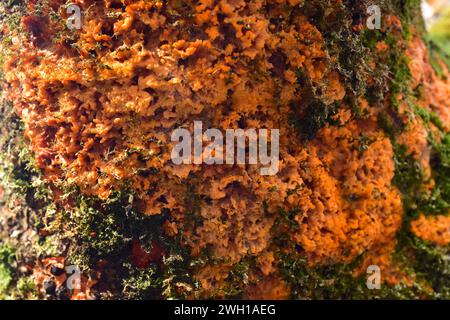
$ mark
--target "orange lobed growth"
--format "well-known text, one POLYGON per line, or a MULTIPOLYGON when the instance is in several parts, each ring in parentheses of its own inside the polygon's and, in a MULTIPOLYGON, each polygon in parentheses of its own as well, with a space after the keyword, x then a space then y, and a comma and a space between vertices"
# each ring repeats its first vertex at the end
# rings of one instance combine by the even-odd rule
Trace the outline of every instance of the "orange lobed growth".
POLYGON ((437 215, 439 216, 424 217, 426 216, 421 215, 418 220, 412 222, 411 230, 414 234, 423 239, 442 246, 447 246, 450 242, 450 217, 437 215))
MULTIPOLYGON (((260 298, 257 292, 264 291, 270 299, 287 297, 290 291, 278 275, 272 229, 281 209, 302 212, 294 218, 299 229, 289 231, 289 238, 311 265, 351 261, 363 252, 371 252, 365 264, 378 260, 388 270, 391 264, 388 258, 394 247, 396 234, 402 223, 403 208, 399 192, 391 183, 394 173, 393 147, 377 124, 378 111, 361 98, 360 105, 370 113, 365 120, 352 120, 344 103, 345 89, 338 73, 329 65, 320 32, 301 15, 289 23, 273 24, 271 18, 285 19, 282 7, 300 5, 300 0, 260 0, 186 1, 188 7, 180 7, 179 1, 169 1, 166 6, 156 1, 72 1, 81 6, 85 13, 82 31, 74 31, 76 40, 70 46, 54 40, 57 28, 52 21, 30 17, 21 21, 38 42, 15 37, 12 49, 16 54, 7 58, 5 76, 10 97, 23 121, 38 165, 49 182, 57 185, 63 182, 78 187, 84 194, 106 199, 115 191, 128 187, 136 191, 135 205, 147 215, 156 215, 168 208, 170 217, 163 227, 168 236, 180 235, 194 258, 207 248, 220 264, 207 266, 196 272, 206 296, 224 286, 232 265, 249 255, 257 257, 258 270, 253 270, 253 278, 260 274, 267 279, 249 290, 248 296, 260 298), (280 128, 280 172, 275 176, 260 176, 258 166, 174 166, 170 159, 172 131, 180 127, 192 128, 193 120, 201 120, 211 128, 280 128), (290 123, 291 104, 300 106, 306 97, 297 84, 298 70, 302 71, 313 85, 323 89, 322 98, 330 108, 333 103, 341 103, 343 111, 335 117, 342 126, 323 128, 312 141, 304 143, 290 123), (193 186, 200 200, 199 215, 204 222, 198 226, 188 222, 192 206, 186 194, 193 186), (365 151, 357 150, 362 136, 370 141, 365 151), (173 17, 166 14, 169 9, 181 13, 173 17)), ((432 239, 437 225, 420 220, 413 231, 422 237, 432 239)), ((421 140, 404 138, 419 157, 427 160, 427 153, 421 140)), ((447 119, 448 109, 444 109, 445 100, 433 102, 442 118, 447 119)), ((448 91, 449 86, 432 78, 432 85, 448 91)), ((152 257, 135 258, 143 268, 152 257)), ((438 229, 442 230, 450 221, 440 219, 438 229)), ((57 7, 66 1, 52 0, 50 6, 57 7)), ((423 68, 419 61, 412 61, 413 68, 423 68)), ((133 254, 138 256, 141 249, 135 244, 133 254)), ((390 277, 394 283, 397 272, 390 277)))

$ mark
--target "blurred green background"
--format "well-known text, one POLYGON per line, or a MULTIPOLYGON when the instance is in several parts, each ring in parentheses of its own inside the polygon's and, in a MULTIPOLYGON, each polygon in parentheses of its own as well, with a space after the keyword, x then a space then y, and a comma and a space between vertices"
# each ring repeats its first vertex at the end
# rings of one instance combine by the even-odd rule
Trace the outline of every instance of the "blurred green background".
POLYGON ((450 5, 443 8, 438 19, 431 25, 429 30, 431 39, 437 44, 450 56, 450 5))

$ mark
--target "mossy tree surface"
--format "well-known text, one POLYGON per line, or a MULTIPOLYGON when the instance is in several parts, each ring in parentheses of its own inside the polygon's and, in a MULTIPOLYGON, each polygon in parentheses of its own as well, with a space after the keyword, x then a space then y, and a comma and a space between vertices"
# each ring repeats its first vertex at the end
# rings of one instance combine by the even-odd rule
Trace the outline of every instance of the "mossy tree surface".
MULTIPOLYGON (((31 6, 20 0, 12 0, 0 4, 0 18, 2 22, 1 57, 3 87, 0 114, 0 177, 1 181, 0 244, 0 298, 24 299, 43 298, 67 298, 71 295, 47 288, 44 282, 53 276, 44 270, 47 259, 58 258, 66 266, 77 265, 83 273, 84 298, 125 299, 248 298, 335 299, 399 299, 450 298, 449 244, 422 237, 413 227, 420 217, 446 217, 450 209, 450 119, 444 115, 450 106, 433 98, 435 86, 448 95, 448 56, 425 33, 420 13, 420 0, 351 1, 304 0, 280 1, 251 1, 248 8, 236 1, 217 1, 218 28, 207 29, 199 16, 208 10, 192 1, 157 1, 144 5, 142 1, 129 1, 132 18, 121 20, 127 13, 124 1, 108 1, 92 8, 108 10, 98 38, 67 29, 64 18, 65 1, 38 0, 31 6), (71 159, 56 167, 54 145, 37 146, 33 130, 40 130, 56 139, 55 129, 42 128, 29 120, 26 100, 15 86, 27 71, 20 68, 31 59, 26 53, 47 49, 67 61, 81 57, 71 68, 82 70, 86 64, 92 72, 82 79, 64 79, 34 96, 73 91, 120 82, 105 56, 113 46, 121 47, 116 63, 124 63, 133 53, 133 43, 120 43, 124 21, 130 22, 135 40, 147 37, 142 48, 154 53, 152 32, 168 39, 160 42, 162 48, 174 39, 162 31, 178 27, 177 40, 193 39, 209 42, 201 50, 217 49, 218 59, 236 66, 242 61, 254 82, 268 82, 272 110, 280 111, 279 119, 272 111, 259 111, 235 121, 243 128, 272 116, 290 133, 286 149, 305 150, 306 157, 299 150, 296 163, 304 184, 261 181, 261 190, 245 190, 242 195, 259 210, 252 222, 223 214, 208 221, 209 206, 219 200, 208 195, 203 184, 212 177, 204 169, 191 172, 175 183, 176 206, 163 190, 154 205, 150 200, 170 165, 158 167, 169 144, 154 137, 150 147, 161 150, 158 159, 142 145, 117 151, 108 149, 120 167, 125 159, 137 159, 126 169, 134 172, 123 179, 115 175, 106 192, 101 182, 109 178, 107 172, 100 172, 94 183, 69 179, 71 159), (351 236, 335 247, 341 254, 333 256, 329 247, 316 255, 302 235, 311 231, 308 227, 305 199, 316 195, 322 178, 315 171, 319 167, 327 174, 333 170, 314 161, 326 152, 327 133, 360 126, 373 128, 351 132, 348 145, 355 162, 366 157, 381 142, 392 150, 393 175, 388 191, 402 199, 399 227, 393 228, 392 251, 382 253, 389 265, 383 271, 401 279, 396 283, 384 279, 381 290, 369 290, 366 285, 366 267, 386 244, 377 238, 359 248, 349 243, 351 236), (207 227, 213 219, 223 229, 230 223, 230 252, 236 245, 240 229, 255 225, 266 233, 264 250, 253 249, 255 239, 246 239, 248 250, 227 257, 215 245, 203 239, 218 237, 207 227), (405 137, 413 124, 424 128, 427 162, 413 152, 405 137), (367 29, 367 7, 376 4, 382 9, 382 29, 367 29), (416 77, 412 52, 421 44, 424 48, 423 67, 431 76, 416 77), (259 36, 267 43, 258 50, 270 52, 270 57, 262 63, 254 46, 245 47, 245 34, 259 34, 249 41, 257 47, 259 36), (305 63, 287 62, 297 51, 275 48, 289 45, 297 40, 305 63), (225 22, 230 10, 246 17, 241 20, 225 22), (288 31, 293 24, 301 30, 291 39, 288 31), (284 189, 285 202, 273 198, 284 189), (208 41, 216 31, 227 36, 208 41), (282 39, 269 50, 271 37, 282 39), (50 31, 54 37, 49 42, 44 31, 50 31), (228 55, 233 45, 240 54, 228 55), (298 204, 292 205, 291 197, 298 197, 298 204), (264 263, 264 259, 272 261, 269 269, 264 263), (269 296, 259 295, 263 290, 270 292, 269 296), (43 156, 42 149, 53 150, 43 156), (147 190, 141 186, 150 180, 147 190), (15 53, 14 48, 27 48, 15 53)), ((350 209, 345 221, 354 221, 353 214, 363 211, 372 219, 369 205, 359 208, 364 194, 339 192, 340 202, 350 209)), ((134 127, 147 128, 144 122, 171 112, 162 108, 141 117, 139 109, 120 111, 119 116, 130 112, 134 127)), ((238 89, 239 77, 234 69, 222 66, 226 97, 230 98, 238 89)), ((198 62, 198 57, 190 58, 183 42, 176 51, 186 55, 174 64, 183 72, 198 62)), ((236 99, 226 99, 215 108, 231 119, 236 116, 236 99)), ((134 77, 122 83, 123 87, 139 86, 139 73, 151 74, 139 66, 134 77)), ((194 115, 212 123, 219 123, 211 110, 205 109, 194 115)), ((243 180, 236 179, 222 192, 227 196, 242 188, 243 180)), ((318 232, 339 234, 340 225, 323 225, 318 232)), ((41 52, 29 66, 36 68, 49 57, 41 52)), ((50 76, 51 71, 33 74, 35 83, 50 76)), ((243 169, 236 174, 230 170, 229 175, 250 176, 253 182, 259 180, 243 169)), ((172 75, 164 80, 175 85, 186 84, 172 75)), ((101 102, 108 92, 99 90, 93 97, 101 102)), ((145 94, 160 94, 158 90, 146 88, 145 94)), ((233 213, 238 216, 247 214, 242 208, 233 213)), ((102 143, 92 138, 92 144, 99 148, 102 143)), ((122 127, 113 134, 126 135, 122 127)), ((380 191, 378 203, 387 195, 380 191)), ((154 103, 165 102, 162 94, 154 103)), ((228 176, 219 168, 217 175, 228 176)), ((83 142, 77 153, 85 151, 83 142)), ((55 112, 51 107, 43 113, 55 112)))

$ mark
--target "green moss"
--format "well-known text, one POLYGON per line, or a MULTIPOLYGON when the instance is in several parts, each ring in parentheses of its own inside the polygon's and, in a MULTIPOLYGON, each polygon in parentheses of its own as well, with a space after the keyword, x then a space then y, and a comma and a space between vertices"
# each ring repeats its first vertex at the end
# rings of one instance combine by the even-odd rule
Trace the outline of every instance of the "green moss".
POLYGON ((411 235, 409 239, 409 248, 413 250, 414 259, 412 260, 414 269, 417 276, 424 279, 428 285, 430 285, 433 291, 431 293, 435 299, 450 299, 450 263, 449 250, 448 248, 438 247, 411 235))
POLYGON ((108 200, 102 201, 94 197, 85 197, 81 193, 77 192, 76 200, 77 204, 74 209, 61 218, 62 222, 59 222, 64 229, 58 231, 65 233, 65 230, 77 230, 76 243, 70 256, 71 263, 75 263, 87 270, 93 269, 100 260, 121 256, 126 252, 130 244, 133 239, 140 239, 148 245, 152 242, 153 233, 148 231, 160 228, 161 220, 159 216, 153 217, 147 217, 139 213, 132 208, 133 202, 133 195, 131 191, 125 191, 113 193, 108 200))
MULTIPOLYGON (((398 96, 401 93, 404 97, 410 94, 409 82, 411 78, 411 74, 408 65, 408 60, 406 56, 402 54, 391 54, 391 69, 390 71, 392 75, 391 79, 390 90, 391 98, 391 102, 393 106, 398 108, 399 105, 398 96)), ((397 52, 394 49, 393 52, 397 52)))
MULTIPOLYGON (((407 146, 398 144, 396 140, 399 129, 395 129, 392 123, 387 123, 385 118, 383 124, 380 120, 380 125, 385 128, 387 135, 391 138, 391 142, 394 148, 395 174, 392 182, 401 192, 407 220, 412 220, 418 217, 419 213, 432 214, 439 214, 446 213, 450 207, 450 179, 448 178, 450 173, 450 137, 443 135, 440 144, 436 142, 429 133, 429 142, 432 148, 431 159, 432 178, 435 182, 432 190, 428 191, 424 186, 427 181, 421 165, 414 155, 410 154, 407 146)), ((438 128, 442 128, 442 123, 436 114, 417 107, 415 107, 415 113, 422 118, 426 127, 430 129, 431 123, 438 128)))
POLYGON ((34 278, 32 276, 28 276, 26 277, 21 277, 17 282, 16 290, 14 291, 12 296, 15 300, 19 299, 24 300, 22 299, 33 300, 38 298, 37 288, 36 287, 34 278))
POLYGON ((360 263, 362 256, 358 257, 351 264, 339 264, 313 267, 309 267, 306 260, 290 255, 280 254, 279 259, 279 265, 281 274, 284 279, 292 285, 292 298, 297 299, 403 299, 415 299, 419 297, 423 294, 422 288, 418 286, 410 288, 403 284, 395 286, 390 286, 382 284, 381 289, 368 289, 364 275, 356 278, 352 276, 352 270, 360 263))
POLYGON ((204 264, 203 259, 193 259, 185 248, 171 244, 169 254, 163 258, 163 271, 160 277, 162 278, 163 289, 162 296, 166 299, 186 299, 191 296, 196 297, 195 294, 201 287, 199 282, 192 277, 193 270, 198 266, 204 264))
POLYGON ((370 145, 374 142, 374 139, 364 135, 360 135, 356 140, 356 149, 359 155, 361 156, 365 151, 369 150, 370 145))
POLYGON ((423 178, 423 172, 420 163, 415 159, 413 155, 407 153, 408 148, 404 145, 399 145, 395 142, 394 147, 395 175, 392 183, 402 192, 404 204, 408 207, 412 207, 417 208, 417 204, 416 202, 422 188, 423 178))
POLYGON ((421 33, 425 33, 425 24, 422 16, 421 9, 421 0, 392 0, 393 9, 399 17, 402 23, 403 30, 403 34, 405 38, 410 39, 411 35, 411 27, 413 26, 421 33))
POLYGON ((43 209, 46 205, 50 203, 50 197, 51 193, 48 187, 42 178, 40 171, 35 164, 34 157, 28 150, 28 146, 23 136, 23 125, 15 113, 10 103, 4 103, 0 108, 0 122, 2 125, 0 141, 0 172, 1 184, 12 195, 8 200, 7 205, 15 207, 14 200, 18 199, 22 202, 25 202, 29 207, 37 209, 43 209))
MULTIPOLYGON (((338 57, 337 69, 347 84, 346 93, 346 103, 351 106, 355 117, 359 119, 357 104, 357 98, 364 95, 372 106, 381 104, 388 93, 392 105, 387 112, 380 113, 379 124, 384 130, 394 146, 395 175, 392 183, 401 190, 406 213, 404 226, 399 237, 408 232, 410 221, 418 217, 422 209, 428 212, 441 208, 440 213, 447 205, 447 193, 450 185, 444 177, 450 175, 441 164, 446 162, 447 144, 444 138, 439 146, 434 146, 433 170, 437 185, 432 195, 424 192, 424 175, 420 164, 408 151, 407 146, 396 143, 396 138, 404 129, 406 125, 398 114, 399 96, 408 103, 414 100, 410 87, 411 74, 408 65, 409 61, 405 54, 406 42, 411 37, 410 24, 419 25, 419 32, 423 32, 422 23, 418 14, 420 5, 419 1, 394 1, 394 7, 384 9, 400 16, 403 26, 403 33, 399 35, 395 30, 365 30, 356 39, 353 34, 349 35, 349 28, 343 24, 330 28, 329 22, 321 21, 326 24, 321 30, 330 53, 338 57), (390 47, 386 54, 375 54, 375 46, 380 41, 385 41, 390 47), (367 88, 368 79, 376 79, 376 85, 367 88), (369 62, 375 63, 376 67, 372 70, 366 68, 369 62)), ((352 298, 390 298, 401 299, 426 297, 430 295, 418 281, 411 287, 401 285, 392 287, 384 285, 382 290, 367 290, 364 278, 353 279, 350 265, 339 265, 311 268, 294 252, 302 248, 289 248, 288 240, 280 234, 278 245, 290 254, 283 253, 280 257, 282 274, 286 281, 294 287, 294 298, 335 298, 339 299, 352 298)), ((417 113, 425 121, 439 128, 443 125, 435 114, 421 110, 417 113)), ((282 220, 275 222, 280 230, 291 230, 290 215, 282 215, 282 220)), ((420 272, 416 265, 405 264, 404 268, 414 273, 420 272)), ((411 246, 405 245, 398 250, 402 256, 405 251, 411 250, 411 246)), ((309 137, 313 137, 315 132, 323 126, 322 124, 310 131, 309 137)), ((362 153, 367 141, 362 140, 360 144, 362 153)), ((413 255, 420 261, 420 252, 416 251, 413 255)), ((302 121, 310 121, 313 117, 307 116, 302 121)))
POLYGON ((307 140, 311 139, 315 136, 316 132, 326 125, 340 125, 333 117, 343 105, 350 106, 354 118, 359 119, 367 117, 367 112, 362 112, 359 104, 360 98, 365 97, 372 106, 381 105, 388 94, 392 105, 396 110, 400 103, 398 99, 399 94, 404 97, 410 95, 409 82, 411 78, 404 46, 408 38, 409 26, 408 22, 415 21, 415 17, 420 7, 417 1, 396 1, 393 6, 383 1, 379 3, 385 15, 389 14, 400 15, 406 31, 402 34, 393 29, 373 30, 365 29, 359 33, 353 30, 354 24, 365 22, 365 17, 360 14, 372 3, 368 1, 362 1, 356 5, 350 1, 344 1, 340 7, 331 14, 328 2, 319 0, 306 3, 301 10, 314 25, 318 27, 324 39, 324 45, 329 55, 334 59, 329 59, 329 68, 335 70, 340 74, 342 82, 346 88, 346 95, 343 102, 330 106, 325 104, 319 90, 311 84, 307 77, 299 71, 297 75, 302 94, 301 104, 295 104, 290 107, 293 112, 291 123, 299 130, 302 137, 307 140), (390 47, 386 54, 381 54, 376 51, 376 44, 380 41, 385 41, 390 47))
POLYGON ((423 121, 425 126, 429 129, 430 128, 430 124, 432 124, 442 131, 444 130, 444 125, 442 121, 439 116, 434 112, 426 110, 418 106, 414 106, 414 113, 420 117, 423 121))
POLYGON ((444 134, 439 144, 429 135, 432 148, 431 160, 432 176, 435 182, 434 188, 430 194, 425 196, 423 200, 420 208, 423 212, 431 214, 446 214, 450 208, 450 134, 444 134))
POLYGON ((382 124, 387 132, 391 130, 388 134, 394 147, 396 171, 393 183, 402 193, 405 209, 407 213, 407 219, 414 219, 418 217, 419 212, 427 214, 442 214, 447 212, 450 207, 450 136, 443 131, 444 127, 442 122, 436 114, 416 106, 413 107, 414 114, 420 117, 429 132, 428 137, 428 141, 431 148, 431 152, 430 163, 432 171, 431 179, 435 180, 433 190, 429 191, 424 188, 425 178, 420 164, 412 155, 407 152, 407 146, 398 145, 395 139, 398 132, 392 132, 392 124, 390 128, 385 128, 390 126, 386 123, 382 124), (440 136, 440 142, 437 142, 433 134, 431 134, 431 126, 434 126, 440 136))
POLYGON ((19 273, 17 269, 18 261, 16 250, 12 247, 0 241, 0 299, 33 299, 37 298, 37 294, 33 278, 19 273))
POLYGON ((254 259, 251 257, 245 257, 241 261, 234 265, 228 276, 226 280, 227 286, 223 292, 228 299, 244 299, 243 292, 245 288, 249 283, 249 273, 254 265, 254 259))
POLYGON ((314 138, 318 130, 329 124, 334 125, 339 124, 334 118, 337 111, 337 105, 326 105, 319 100, 314 100, 306 106, 302 107, 301 110, 300 115, 296 114, 298 111, 299 106, 290 105, 292 109, 296 115, 290 119, 290 124, 296 128, 299 132, 301 136, 304 140, 310 140, 314 138))
POLYGON ((391 123, 384 122, 385 131, 390 138, 394 147, 396 169, 393 183, 401 191, 405 213, 403 225, 397 237, 398 243, 394 257, 398 264, 402 266, 402 270, 406 271, 415 277, 415 286, 421 289, 419 298, 448 299, 450 291, 449 272, 449 249, 437 246, 417 238, 410 230, 412 221, 418 218, 420 214, 430 215, 435 214, 447 214, 450 206, 450 136, 444 132, 443 123, 435 113, 425 110, 413 104, 414 97, 407 97, 408 102, 412 105, 412 113, 420 117, 428 131, 428 142, 432 149, 430 158, 431 172, 431 178, 434 182, 433 190, 429 191, 423 184, 429 181, 426 180, 419 163, 412 155, 407 152, 407 147, 396 144, 396 137, 401 130, 395 130, 391 123), (436 135, 441 136, 438 143, 436 139, 436 135))
POLYGON ((161 297, 162 280, 158 277, 154 268, 149 268, 145 270, 140 270, 136 269, 129 265, 130 270, 128 276, 123 279, 124 296, 128 299, 155 299, 155 297, 161 297))
POLYGON ((0 242, 0 297, 5 297, 7 293, 13 279, 14 270, 12 265, 14 260, 14 253, 13 249, 9 246, 0 242))
POLYGON ((0 298, 6 294, 11 282, 13 279, 10 271, 4 264, 0 264, 0 298))
POLYGON ((392 184, 398 188, 401 193, 404 207, 407 214, 406 219, 415 218, 419 215, 417 210, 420 204, 423 191, 424 174, 420 163, 413 155, 408 152, 408 146, 397 143, 397 137, 404 129, 402 125, 400 126, 393 117, 386 114, 381 114, 378 119, 378 123, 390 140, 394 150, 394 156, 395 172, 392 184))
POLYGON ((10 32, 21 31, 21 17, 25 14, 26 10, 26 6, 23 0, 7 0, 0 3, 0 9, 8 15, 6 19, 6 23, 8 26, 10 32))
POLYGON ((433 299, 450 299, 450 264, 449 255, 450 251, 448 246, 444 247, 437 246, 421 239, 415 236, 410 230, 410 221, 406 220, 404 226, 399 234, 396 251, 393 257, 398 264, 402 266, 402 270, 406 271, 410 274, 415 277, 416 286, 422 288, 420 298, 433 299))
MULTIPOLYGON (((99 285, 108 288, 116 298, 188 298, 200 288, 192 276, 198 266, 212 261, 206 252, 198 259, 193 259, 184 245, 183 232, 179 238, 167 238, 162 231, 162 225, 169 217, 167 209, 156 216, 146 216, 137 210, 133 190, 124 189, 114 193, 107 201, 80 195, 79 190, 64 183, 58 185, 64 193, 63 197, 75 205, 72 211, 52 205, 51 193, 35 164, 22 137, 23 129, 19 119, 11 113, 12 105, 5 105, 0 113, 3 126, 1 133, 0 177, 5 188, 21 200, 22 205, 38 212, 33 217, 36 229, 44 227, 51 232, 33 250, 46 256, 67 255, 67 263, 79 265, 87 274, 96 270, 101 263, 107 262, 99 285), (131 242, 137 239, 148 252, 156 243, 164 248, 163 261, 151 263, 147 269, 141 270, 130 264, 131 242), (69 250, 63 252, 59 246, 63 241, 69 250)), ((392 8, 385 7, 385 1, 380 2, 384 12, 397 13, 403 22, 403 35, 391 31, 367 30, 360 33, 353 30, 354 23, 358 22, 354 16, 370 1, 344 1, 337 12, 328 12, 329 1, 314 0, 296 8, 286 6, 287 12, 301 12, 321 31, 327 51, 336 60, 328 59, 329 69, 339 72, 346 87, 346 96, 344 102, 328 105, 316 84, 312 84, 305 74, 298 73, 299 87, 304 95, 298 103, 291 106, 294 116, 291 124, 297 127, 303 140, 313 139, 318 130, 328 125, 341 125, 334 118, 343 104, 349 105, 356 120, 367 116, 359 109, 359 97, 366 97, 372 106, 382 105, 386 96, 390 95, 393 107, 399 107, 398 94, 408 101, 410 94, 409 83, 411 76, 402 44, 411 34, 409 26, 417 20, 418 1, 395 1, 392 8), (385 56, 375 53, 376 44, 383 39, 391 46, 385 56), (374 62, 375 68, 368 67, 374 62)), ((395 138, 405 125, 396 117, 397 110, 391 110, 380 118, 380 123, 394 144, 396 172, 393 182, 402 193, 406 212, 405 225, 400 233, 398 252, 411 271, 430 283, 437 297, 448 297, 448 261, 445 248, 438 248, 414 238, 408 233, 410 221, 416 218, 419 212, 438 213, 447 209, 450 202, 450 138, 446 136, 438 143, 430 140, 433 147, 432 166, 436 186, 431 194, 424 194, 422 186, 424 177, 420 165, 407 151, 406 147, 396 143, 395 138)), ((301 256, 301 248, 293 246, 288 234, 299 229, 295 218, 301 214, 300 210, 280 210, 278 218, 273 227, 274 245, 279 249, 278 258, 281 275, 293 287, 293 298, 343 299, 348 298, 415 298, 427 295, 418 284, 409 289, 402 285, 393 287, 383 286, 381 290, 367 290, 364 277, 353 278, 352 270, 361 260, 345 265, 338 264, 311 268, 301 256)), ((11 268, 10 255, 3 260, 0 249, 0 292, 13 290, 19 297, 30 297, 35 289, 28 277, 18 279, 11 268)), ((248 284, 248 272, 254 269, 254 261, 249 257, 234 265, 227 280, 229 287, 225 289, 225 297, 242 297, 243 287, 248 284)), ((184 204, 187 209, 187 218, 196 227, 204 223, 199 213, 201 201, 209 201, 197 195, 198 178, 190 176, 184 204)), ((11 15, 8 23, 11 31, 20 29, 21 1, 9 0, 5 3, 11 15)), ((442 129, 442 125, 436 115, 422 110, 415 111, 424 121, 442 129)), ((370 140, 362 135, 357 142, 356 149, 361 153, 367 150, 370 140)), ((56 37, 71 43, 74 39, 62 30, 56 37)), ((190 15, 183 5, 171 14, 179 16, 190 15)), ((436 68, 440 67, 437 58, 431 61, 436 68)), ((56 24, 55 13, 50 12, 51 20, 56 24)), ((15 198, 10 198, 7 205, 13 205, 15 198)), ((8 44, 10 36, 1 41, 8 44)))
POLYGON ((63 217, 59 223, 64 227, 57 234, 63 234, 68 230, 76 230, 76 237, 72 236, 70 250, 67 256, 68 263, 79 266, 86 274, 96 270, 101 261, 107 262, 108 270, 105 275, 100 281, 109 287, 115 288, 114 293, 116 298, 134 299, 139 298, 145 299, 176 298, 186 297, 187 292, 179 289, 181 287, 195 289, 196 283, 191 274, 194 262, 188 251, 181 246, 181 239, 168 237, 163 234, 162 225, 168 217, 167 212, 163 211, 160 215, 146 216, 135 209, 134 196, 132 191, 123 190, 112 194, 107 201, 102 201, 94 197, 85 197, 78 193, 77 208, 63 217), (162 246, 164 253, 161 261, 154 261, 146 270, 141 270, 130 264, 132 240, 138 240, 144 250, 150 252, 155 245, 162 246))
MULTIPOLYGON (((32 227, 37 230, 45 227, 51 234, 41 238, 32 248, 20 248, 36 259, 38 254, 44 257, 55 256, 66 256, 68 264, 79 266, 84 273, 89 274, 98 268, 100 261, 106 261, 109 269, 103 274, 102 285, 110 288, 116 298, 142 298, 181 297, 186 294, 177 290, 180 285, 196 288, 196 283, 190 275, 193 261, 186 250, 181 247, 181 239, 166 238, 162 232, 162 224, 168 218, 167 211, 155 216, 146 216, 135 209, 133 190, 125 190, 113 193, 108 200, 104 201, 94 197, 84 197, 78 189, 60 182, 58 186, 63 192, 62 197, 74 203, 74 209, 70 210, 59 208, 52 200, 52 193, 43 179, 39 169, 35 166, 33 156, 27 151, 28 147, 23 138, 23 126, 15 114, 10 104, 3 104, 0 116, 2 134, 0 140, 0 170, 1 182, 8 195, 6 205, 17 208, 17 202, 26 210, 32 208, 37 211, 29 216, 35 222, 32 227), (155 241, 165 249, 163 265, 152 264, 145 272, 129 265, 132 240, 139 240, 145 250, 150 251, 155 241)), ((0 267, 2 288, 8 286, 13 294, 17 296, 32 298, 36 296, 32 291, 29 281, 22 277, 15 277, 3 263, 0 267)), ((196 211, 198 203, 192 202, 192 211, 196 211)))

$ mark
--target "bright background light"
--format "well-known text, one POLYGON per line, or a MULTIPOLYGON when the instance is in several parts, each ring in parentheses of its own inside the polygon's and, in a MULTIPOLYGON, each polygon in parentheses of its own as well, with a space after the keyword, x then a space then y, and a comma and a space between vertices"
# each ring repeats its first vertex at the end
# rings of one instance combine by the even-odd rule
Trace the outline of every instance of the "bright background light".
POLYGON ((450 56, 450 0, 428 0, 422 2, 422 8, 427 27, 429 31, 431 39, 436 43, 450 56))

